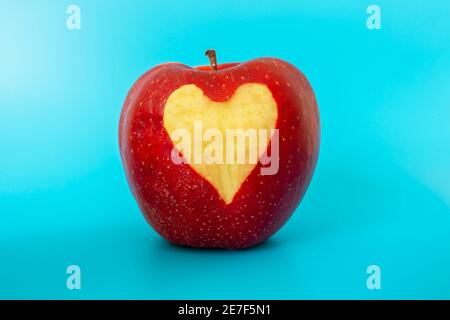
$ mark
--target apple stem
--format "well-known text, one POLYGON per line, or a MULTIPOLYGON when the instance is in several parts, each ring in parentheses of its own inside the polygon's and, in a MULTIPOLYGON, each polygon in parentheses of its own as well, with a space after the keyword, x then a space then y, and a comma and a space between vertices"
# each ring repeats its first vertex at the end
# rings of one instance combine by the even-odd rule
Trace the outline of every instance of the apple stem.
POLYGON ((206 57, 207 55, 210 61, 211 67, 212 72, 213 71, 217 71, 217 66, 216 51, 213 49, 208 49, 205 53, 206 57))

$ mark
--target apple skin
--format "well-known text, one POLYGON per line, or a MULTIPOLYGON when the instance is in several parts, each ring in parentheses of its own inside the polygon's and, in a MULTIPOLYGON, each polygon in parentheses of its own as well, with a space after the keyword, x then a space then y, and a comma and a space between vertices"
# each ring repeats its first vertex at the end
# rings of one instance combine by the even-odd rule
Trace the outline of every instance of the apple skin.
POLYGON ((119 127, 119 144, 122 159, 128 181, 135 198, 147 221, 162 237, 175 244, 194 247, 236 249, 250 247, 266 240, 284 225, 299 204, 310 182, 317 162, 320 140, 319 113, 314 93, 305 76, 294 66, 282 60, 274 58, 259 58, 243 63, 220 64, 216 72, 207 67, 192 68, 178 63, 167 63, 154 67, 139 78, 130 90, 123 105, 119 127), (261 162, 257 164, 235 195, 232 203, 226 205, 214 187, 199 175, 187 164, 174 164, 171 159, 171 151, 174 145, 163 125, 164 106, 170 94, 182 85, 195 84, 212 100, 219 102, 228 100, 239 86, 251 82, 265 84, 271 92, 278 108, 276 127, 279 131, 279 152, 280 158, 278 174, 260 176, 261 162))

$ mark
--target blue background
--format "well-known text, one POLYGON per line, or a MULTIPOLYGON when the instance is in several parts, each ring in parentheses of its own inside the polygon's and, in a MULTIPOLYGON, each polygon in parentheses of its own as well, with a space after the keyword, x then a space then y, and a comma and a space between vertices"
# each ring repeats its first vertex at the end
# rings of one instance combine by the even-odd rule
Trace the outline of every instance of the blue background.
POLYGON ((1 1, 0 12, 0 298, 374 298, 450 298, 450 40, 450 4, 446 1, 375 1, 382 11, 382 30, 368 30, 366 25, 368 1, 241 1, 74 1, 81 9, 81 30, 70 31, 66 27, 66 1, 1 1), (204 50, 211 47, 217 49, 219 62, 242 61, 262 56, 274 56, 290 61, 307 75, 316 93, 321 114, 322 142, 317 170, 304 200, 287 225, 264 245, 248 250, 235 252, 178 248, 166 243, 145 222, 129 190, 119 157, 117 138, 118 118, 126 93, 138 76, 156 64, 175 60, 190 65, 206 64, 204 50), (82 272, 82 290, 66 289, 66 266, 78 264, 82 272), (372 264, 380 265, 382 274, 382 290, 368 290, 366 268, 372 264))

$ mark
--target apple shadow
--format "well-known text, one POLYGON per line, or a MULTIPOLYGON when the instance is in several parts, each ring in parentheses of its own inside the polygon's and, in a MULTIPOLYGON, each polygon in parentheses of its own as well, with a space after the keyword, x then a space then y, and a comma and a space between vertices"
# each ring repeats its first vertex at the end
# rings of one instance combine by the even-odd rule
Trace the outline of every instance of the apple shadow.
POLYGON ((268 239, 251 247, 243 248, 232 249, 220 248, 202 248, 189 246, 181 245, 163 240, 161 246, 166 247, 161 249, 174 250, 183 250, 195 252, 209 252, 221 254, 220 253, 226 254, 229 253, 234 253, 242 251, 261 251, 272 250, 277 247, 281 244, 279 240, 275 240, 272 238, 268 239))

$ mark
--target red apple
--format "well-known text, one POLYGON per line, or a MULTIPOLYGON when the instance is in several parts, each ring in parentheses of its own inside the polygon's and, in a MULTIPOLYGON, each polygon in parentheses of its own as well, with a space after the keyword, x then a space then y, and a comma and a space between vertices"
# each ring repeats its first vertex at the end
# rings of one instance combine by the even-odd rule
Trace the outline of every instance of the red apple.
MULTIPOLYGON (((282 60, 274 58, 260 58, 241 63, 216 64, 214 51, 207 51, 212 66, 192 68, 178 63, 167 63, 154 67, 139 78, 130 90, 124 104, 119 124, 119 141, 121 155, 130 187, 146 219, 161 236, 173 243, 192 247, 233 249, 250 247, 267 239, 285 224, 299 204, 310 182, 317 161, 320 139, 319 115, 315 96, 305 76, 294 66, 282 60), (277 165, 275 169, 268 173, 263 170, 269 166, 267 161, 236 163, 236 156, 231 156, 230 161, 211 163, 192 161, 192 154, 206 157, 207 141, 204 135, 200 144, 205 150, 188 151, 192 141, 181 147, 175 140, 175 130, 182 129, 195 136, 195 121, 200 121, 204 128, 214 129, 218 137, 228 137, 225 130, 238 129, 271 130, 267 142, 260 140, 258 160, 272 156, 271 163, 277 165), (185 161, 176 161, 175 154, 185 161)), ((226 150, 222 143, 216 150, 226 150)), ((250 154, 248 145, 244 151, 250 154)))

